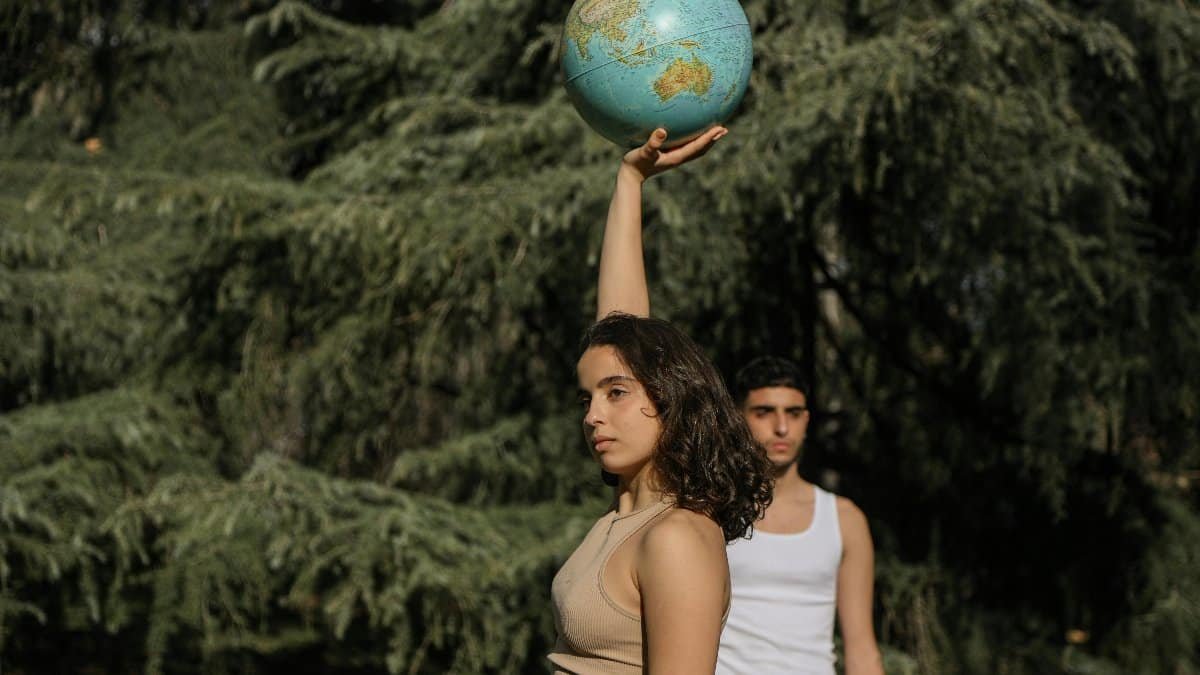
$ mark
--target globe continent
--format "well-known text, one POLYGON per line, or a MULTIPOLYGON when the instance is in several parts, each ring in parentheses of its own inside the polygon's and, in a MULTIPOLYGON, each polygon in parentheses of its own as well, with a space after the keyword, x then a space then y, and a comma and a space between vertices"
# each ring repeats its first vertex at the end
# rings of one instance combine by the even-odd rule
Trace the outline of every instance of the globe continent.
POLYGON ((749 22, 737 0, 577 0, 569 12, 564 28, 561 61, 568 96, 581 115, 599 134, 623 146, 641 145, 655 127, 667 127, 670 145, 680 144, 729 117, 745 95, 753 59, 749 22))

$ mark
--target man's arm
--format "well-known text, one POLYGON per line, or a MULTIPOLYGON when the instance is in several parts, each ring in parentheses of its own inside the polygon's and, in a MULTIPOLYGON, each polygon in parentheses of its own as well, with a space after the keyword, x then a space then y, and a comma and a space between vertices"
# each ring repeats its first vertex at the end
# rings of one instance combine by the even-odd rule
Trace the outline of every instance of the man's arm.
POLYGON ((836 602, 844 647, 845 675, 883 675, 882 662, 874 631, 872 611, 874 578, 874 551, 867 521, 861 510, 850 500, 839 497, 837 501, 840 527, 843 543, 843 554, 838 573, 836 602))
POLYGON ((678 148, 661 150, 666 138, 666 130, 656 130, 644 145, 629 152, 622 159, 608 212, 600 257, 597 306, 597 321, 613 312, 623 312, 642 317, 649 316, 649 300, 642 246, 642 184, 650 177, 705 154, 715 141, 727 133, 726 128, 717 126, 678 148))

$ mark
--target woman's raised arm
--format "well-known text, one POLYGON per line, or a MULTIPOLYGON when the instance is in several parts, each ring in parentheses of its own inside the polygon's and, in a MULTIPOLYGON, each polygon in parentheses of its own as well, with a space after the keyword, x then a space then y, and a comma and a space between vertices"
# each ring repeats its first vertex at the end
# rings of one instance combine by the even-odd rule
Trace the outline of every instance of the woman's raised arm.
POLYGON ((600 259, 597 306, 597 320, 613 312, 621 312, 643 317, 649 316, 649 300, 642 246, 642 186, 647 178, 699 157, 706 153, 716 141, 728 132, 724 127, 717 126, 678 148, 661 150, 668 134, 662 129, 656 130, 644 145, 629 152, 622 158, 607 217, 600 259))

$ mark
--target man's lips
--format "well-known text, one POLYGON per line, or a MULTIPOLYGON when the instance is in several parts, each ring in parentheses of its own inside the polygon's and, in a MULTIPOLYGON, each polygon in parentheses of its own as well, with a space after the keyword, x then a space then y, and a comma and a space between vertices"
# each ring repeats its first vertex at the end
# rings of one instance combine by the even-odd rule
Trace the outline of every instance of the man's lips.
POLYGON ((786 450, 789 448, 789 444, 785 442, 771 442, 768 447, 772 450, 786 450))

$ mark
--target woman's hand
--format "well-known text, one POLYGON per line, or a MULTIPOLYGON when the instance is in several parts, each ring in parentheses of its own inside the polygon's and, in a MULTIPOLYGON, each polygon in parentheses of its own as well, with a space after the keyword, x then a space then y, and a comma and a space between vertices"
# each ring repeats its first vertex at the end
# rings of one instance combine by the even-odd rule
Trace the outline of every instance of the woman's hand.
POLYGON ((668 150, 662 150, 662 146, 667 138, 667 131, 662 128, 656 129, 645 144, 626 153, 623 158, 621 170, 630 172, 641 181, 704 155, 714 145, 716 141, 728 133, 726 128, 718 125, 710 129, 698 137, 678 147, 668 150))

